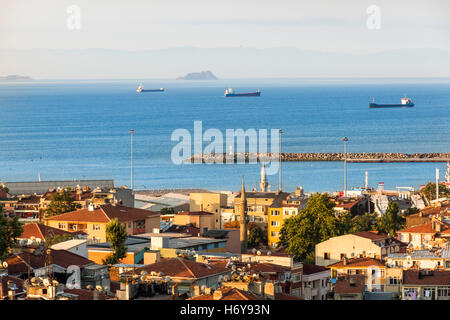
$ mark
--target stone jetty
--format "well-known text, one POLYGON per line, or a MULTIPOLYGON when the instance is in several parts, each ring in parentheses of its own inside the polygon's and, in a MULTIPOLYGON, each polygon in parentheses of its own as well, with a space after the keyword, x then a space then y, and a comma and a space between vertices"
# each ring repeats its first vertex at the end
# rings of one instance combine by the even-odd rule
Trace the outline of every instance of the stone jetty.
MULTIPOLYGON (((347 153, 346 155, 343 153, 281 153, 281 162, 298 161, 344 161, 346 157, 348 162, 378 162, 446 162, 450 161, 450 153, 414 153, 410 154, 402 153, 347 153)), ((209 154, 197 154, 187 159, 188 162, 208 163, 235 162, 263 162, 278 160, 278 153, 240 153, 228 154, 230 153, 216 154, 213 153, 209 154)))

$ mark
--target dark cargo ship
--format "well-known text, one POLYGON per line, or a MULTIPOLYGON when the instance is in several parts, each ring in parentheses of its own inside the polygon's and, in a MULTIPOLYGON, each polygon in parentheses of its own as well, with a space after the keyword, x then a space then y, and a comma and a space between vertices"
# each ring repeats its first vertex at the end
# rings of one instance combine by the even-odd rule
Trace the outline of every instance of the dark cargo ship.
POLYGON ((232 90, 234 89, 228 88, 230 89, 225 90, 224 96, 227 97, 243 97, 256 96, 260 96, 261 93, 260 90, 254 91, 256 92, 244 93, 236 93, 232 90))
POLYGON ((406 97, 406 93, 405 96, 405 97, 401 99, 401 104, 378 104, 374 103, 374 99, 373 97, 373 102, 369 102, 369 108, 383 108, 402 107, 414 107, 414 104, 411 99, 406 97))

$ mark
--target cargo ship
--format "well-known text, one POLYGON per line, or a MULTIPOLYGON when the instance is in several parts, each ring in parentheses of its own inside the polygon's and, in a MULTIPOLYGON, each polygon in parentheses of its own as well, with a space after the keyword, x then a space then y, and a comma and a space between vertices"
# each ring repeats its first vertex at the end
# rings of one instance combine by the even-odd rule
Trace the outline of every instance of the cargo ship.
POLYGON ((414 104, 410 98, 407 98, 406 93, 404 98, 401 98, 401 104, 377 104, 374 102, 375 100, 373 97, 373 102, 369 102, 369 108, 382 108, 401 107, 413 107, 414 105, 414 104))
POLYGON ((164 90, 164 88, 154 89, 148 89, 144 90, 143 88, 144 88, 142 84, 140 84, 137 90, 135 91, 139 93, 144 92, 163 92, 164 90))
POLYGON ((260 96, 261 93, 260 90, 254 91, 256 92, 244 93, 235 93, 232 88, 227 88, 229 89, 225 90, 224 96, 227 97, 243 97, 256 96, 260 96))

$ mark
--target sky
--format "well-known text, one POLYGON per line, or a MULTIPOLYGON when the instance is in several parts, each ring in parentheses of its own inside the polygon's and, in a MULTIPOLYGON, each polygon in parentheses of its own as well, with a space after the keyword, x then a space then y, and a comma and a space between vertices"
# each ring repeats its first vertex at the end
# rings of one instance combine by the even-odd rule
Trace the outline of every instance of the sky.
MULTIPOLYGON (((125 1, 87 0, 0 0, 0 52, 7 50, 53 49, 64 50, 82 50, 95 48, 113 50, 138 51, 185 47, 214 48, 254 48, 265 49, 285 47, 332 53, 367 54, 402 49, 422 49, 427 48, 450 51, 450 0, 410 0, 406 1, 372 0, 352 0, 346 1, 324 0, 307 1, 291 0, 230 0, 226 1, 208 0, 129 0, 125 1), (367 9, 374 5, 379 9, 379 28, 371 29, 366 25, 373 16, 374 12, 367 9), (74 21, 74 11, 67 11, 74 6, 79 12, 79 28, 68 28, 68 20, 74 21)), ((23 61, 15 59, 12 64, 19 64, 23 61)))

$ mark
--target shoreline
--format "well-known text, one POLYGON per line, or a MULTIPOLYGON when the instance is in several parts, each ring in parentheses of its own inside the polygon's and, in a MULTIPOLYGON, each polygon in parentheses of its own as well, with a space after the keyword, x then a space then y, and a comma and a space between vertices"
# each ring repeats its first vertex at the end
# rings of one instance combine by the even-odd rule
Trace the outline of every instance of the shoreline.
MULTIPOLYGON (((324 161, 346 161, 350 163, 394 163, 417 162, 423 163, 434 162, 450 162, 450 153, 415 153, 411 154, 403 153, 347 153, 346 155, 343 153, 281 153, 281 162, 301 162, 324 161)), ((196 154, 184 160, 193 163, 209 163, 256 162, 261 162, 274 161, 278 160, 278 153, 235 153, 231 154, 227 153, 217 154, 212 153, 210 154, 196 154)))

